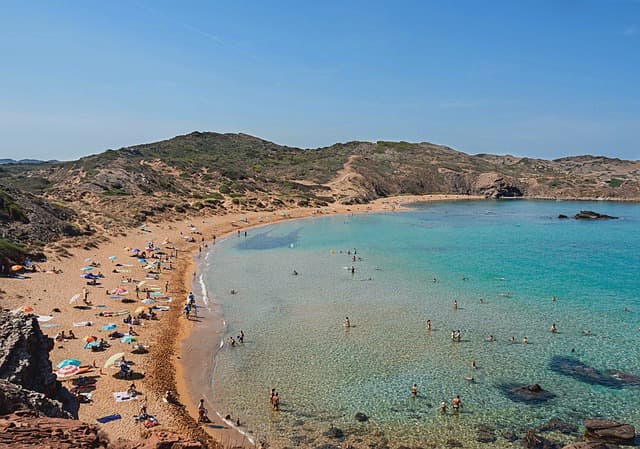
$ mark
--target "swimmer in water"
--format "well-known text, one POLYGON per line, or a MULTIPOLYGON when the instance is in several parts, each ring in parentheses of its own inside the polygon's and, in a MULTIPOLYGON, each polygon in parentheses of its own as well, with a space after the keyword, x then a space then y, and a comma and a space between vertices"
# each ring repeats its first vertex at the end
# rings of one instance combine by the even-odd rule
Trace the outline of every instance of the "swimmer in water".
POLYGON ((557 332, 557 328, 555 323, 552 323, 552 325, 550 329, 551 333, 555 333, 557 332))
POLYGON ((447 410, 446 402, 442 401, 439 408, 440 413, 445 414, 446 414, 447 410))
POLYGON ((526 336, 524 337, 523 337, 522 341, 524 344, 528 344, 529 342, 528 338, 526 336))
POLYGON ((411 388, 411 394, 413 398, 416 398, 418 393, 418 389, 417 384, 414 383, 412 387, 411 388))
POLYGON ((472 369, 477 369, 476 361, 474 359, 473 361, 472 359, 471 364, 472 369))

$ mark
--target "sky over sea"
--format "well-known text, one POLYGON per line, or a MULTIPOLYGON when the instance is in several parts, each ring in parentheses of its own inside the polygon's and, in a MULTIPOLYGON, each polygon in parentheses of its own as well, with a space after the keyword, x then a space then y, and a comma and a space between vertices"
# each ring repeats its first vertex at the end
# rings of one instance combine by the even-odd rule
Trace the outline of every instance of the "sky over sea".
POLYGON ((581 154, 593 154, 640 160, 640 0, 461 1, 184 1, 142 0, 101 2, 69 1, 64 2, 4 0, 0 4, 0 158, 72 159, 114 148, 159 140, 194 131, 243 132, 285 145, 312 148, 353 140, 384 140, 427 141, 446 145, 468 153, 490 153, 549 158, 581 154))

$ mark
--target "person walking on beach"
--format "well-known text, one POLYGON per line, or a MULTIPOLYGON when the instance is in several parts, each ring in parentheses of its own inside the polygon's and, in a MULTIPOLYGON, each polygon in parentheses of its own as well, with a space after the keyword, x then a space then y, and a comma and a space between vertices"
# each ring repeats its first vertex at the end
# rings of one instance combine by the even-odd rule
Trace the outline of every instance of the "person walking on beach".
POLYGON ((83 302, 88 305, 89 303, 88 299, 89 293, 88 289, 85 288, 87 287, 83 287, 83 302))

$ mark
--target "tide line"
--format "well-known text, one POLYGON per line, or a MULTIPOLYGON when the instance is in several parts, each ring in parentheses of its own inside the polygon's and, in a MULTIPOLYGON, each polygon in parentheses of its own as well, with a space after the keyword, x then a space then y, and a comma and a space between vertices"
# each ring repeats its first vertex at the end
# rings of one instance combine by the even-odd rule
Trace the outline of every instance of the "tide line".
POLYGON ((223 417, 220 413, 216 411, 216 413, 218 416, 225 424, 234 429, 239 433, 245 437, 246 437, 249 442, 253 445, 255 444, 255 440, 254 439, 248 431, 244 431, 239 428, 232 422, 224 418, 223 417))

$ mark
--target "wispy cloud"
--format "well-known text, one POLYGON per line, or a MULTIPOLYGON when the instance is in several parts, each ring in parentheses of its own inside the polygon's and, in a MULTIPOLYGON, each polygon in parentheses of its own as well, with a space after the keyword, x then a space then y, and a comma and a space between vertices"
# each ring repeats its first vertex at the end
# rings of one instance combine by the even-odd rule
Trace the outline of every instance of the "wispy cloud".
POLYGON ((634 24, 626 26, 622 32, 622 35, 629 37, 633 37, 639 34, 640 30, 635 24, 634 24))

